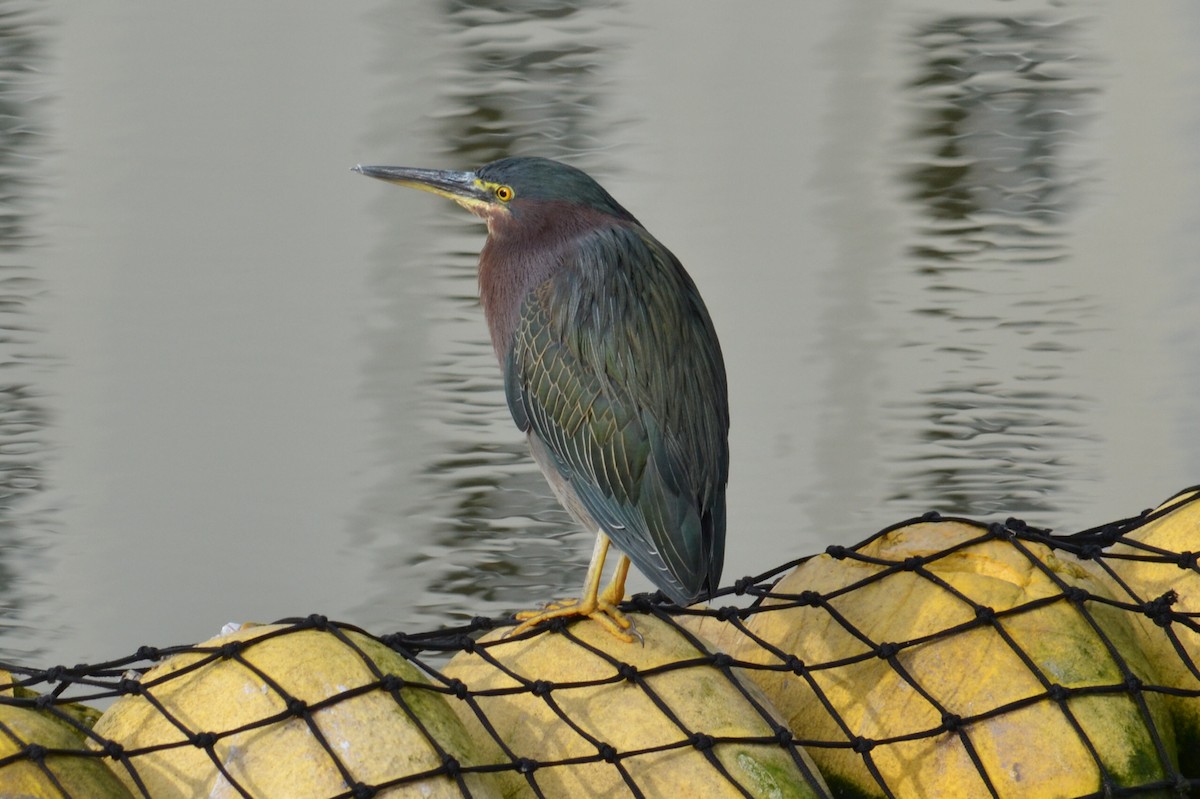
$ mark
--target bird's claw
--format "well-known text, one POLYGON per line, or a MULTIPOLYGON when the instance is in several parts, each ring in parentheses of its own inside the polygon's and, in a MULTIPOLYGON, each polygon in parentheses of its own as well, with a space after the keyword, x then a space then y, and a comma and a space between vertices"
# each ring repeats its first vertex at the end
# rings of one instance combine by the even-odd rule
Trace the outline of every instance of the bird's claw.
POLYGON ((594 600, 589 603, 573 599, 549 602, 541 610, 523 611, 515 614, 514 618, 521 623, 508 632, 505 637, 518 635, 527 631, 538 625, 557 618, 586 617, 598 622, 617 638, 627 643, 633 642, 636 637, 639 641, 643 638, 633 625, 633 621, 624 614, 612 603, 602 600, 594 600))

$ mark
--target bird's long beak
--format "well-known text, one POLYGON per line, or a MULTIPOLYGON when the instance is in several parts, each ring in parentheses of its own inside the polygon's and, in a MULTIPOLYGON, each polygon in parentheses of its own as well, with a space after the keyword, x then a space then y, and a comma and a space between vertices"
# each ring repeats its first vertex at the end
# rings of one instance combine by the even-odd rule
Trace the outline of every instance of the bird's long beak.
POLYGON ((474 213, 480 214, 492 204, 492 195, 474 172, 403 167, 356 165, 351 170, 367 176, 408 187, 430 192, 453 200, 474 213))

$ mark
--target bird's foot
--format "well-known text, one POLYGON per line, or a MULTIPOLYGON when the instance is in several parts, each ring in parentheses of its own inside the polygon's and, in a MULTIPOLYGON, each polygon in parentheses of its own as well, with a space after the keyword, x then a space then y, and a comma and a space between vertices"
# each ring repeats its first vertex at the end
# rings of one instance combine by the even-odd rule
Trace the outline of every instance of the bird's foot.
POLYGON ((633 626, 633 622, 612 603, 603 598, 597 598, 589 602, 572 599, 561 600, 549 603, 540 610, 525 611, 515 614, 514 618, 521 623, 508 633, 506 637, 523 633, 542 623, 558 618, 587 617, 599 623, 617 638, 627 643, 641 637, 633 626))

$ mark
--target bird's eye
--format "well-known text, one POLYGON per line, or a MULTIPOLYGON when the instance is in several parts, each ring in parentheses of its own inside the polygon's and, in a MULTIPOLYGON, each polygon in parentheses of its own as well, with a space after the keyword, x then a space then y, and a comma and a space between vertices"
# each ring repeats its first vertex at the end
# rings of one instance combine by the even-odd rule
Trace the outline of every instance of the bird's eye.
POLYGON ((506 185, 497 186, 494 192, 496 198, 503 202, 507 202, 513 199, 515 194, 512 188, 506 185))

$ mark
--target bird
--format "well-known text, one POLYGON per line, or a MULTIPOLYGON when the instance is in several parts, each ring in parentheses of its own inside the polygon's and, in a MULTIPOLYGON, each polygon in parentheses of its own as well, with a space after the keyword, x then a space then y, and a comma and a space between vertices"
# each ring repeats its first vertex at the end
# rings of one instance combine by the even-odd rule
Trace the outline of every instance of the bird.
POLYGON ((581 596, 516 614, 514 636, 556 618, 588 617, 604 625, 616 638, 632 642, 636 629, 620 608, 631 561, 670 600, 681 607, 711 596, 719 586, 725 553, 729 407, 724 360, 711 317, 695 284, 676 257, 594 179, 576 167, 552 159, 519 156, 499 159, 472 171, 357 165, 352 172, 448 198, 485 220, 488 233, 477 264, 480 301, 502 373, 508 409, 557 499, 596 539, 581 596), (621 553, 609 585, 599 591, 610 544, 621 553))

